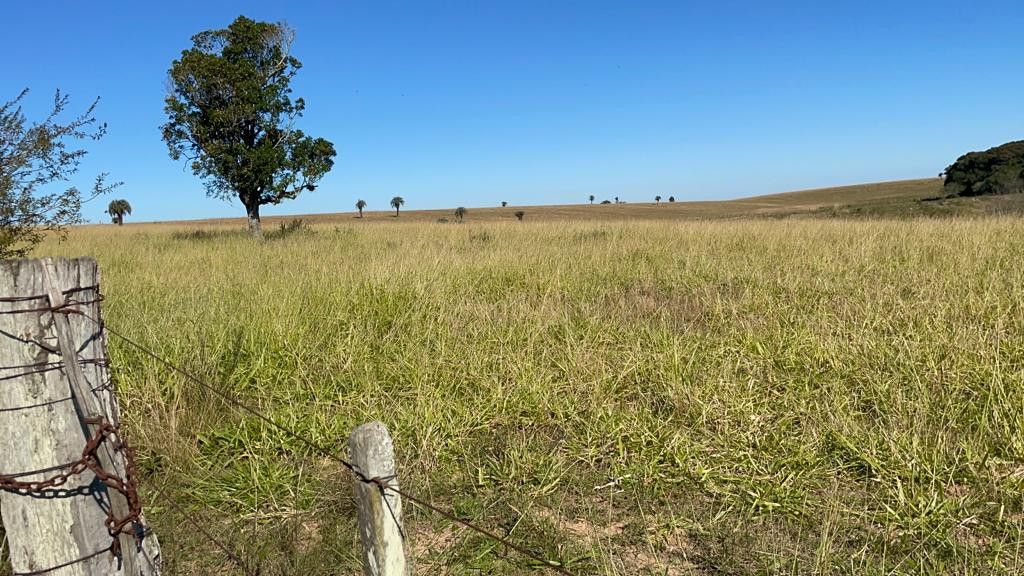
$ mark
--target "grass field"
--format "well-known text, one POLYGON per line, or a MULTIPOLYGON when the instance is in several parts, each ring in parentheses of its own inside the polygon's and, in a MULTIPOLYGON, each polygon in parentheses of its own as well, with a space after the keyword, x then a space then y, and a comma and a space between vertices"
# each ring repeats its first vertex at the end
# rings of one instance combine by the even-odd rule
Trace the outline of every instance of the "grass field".
MULTIPOLYGON (((96 256, 104 273, 107 323, 319 442, 343 447, 350 428, 367 420, 382 419, 395 435, 402 486, 557 559, 579 574, 1015 574, 1024 572, 1024 222, 1014 217, 893 220, 812 219, 707 221, 408 223, 399 229, 384 222, 337 220, 258 244, 235 227, 110 226, 75 229, 67 243, 46 245, 44 253, 96 256)), ((214 531, 269 574, 358 574, 359 562, 350 483, 341 470, 112 339, 114 371, 149 498, 161 489, 202 515, 214 531)), ((514 553, 408 505, 408 534, 419 574, 540 574, 514 553)), ((148 506, 173 574, 241 573, 162 501, 148 506)))

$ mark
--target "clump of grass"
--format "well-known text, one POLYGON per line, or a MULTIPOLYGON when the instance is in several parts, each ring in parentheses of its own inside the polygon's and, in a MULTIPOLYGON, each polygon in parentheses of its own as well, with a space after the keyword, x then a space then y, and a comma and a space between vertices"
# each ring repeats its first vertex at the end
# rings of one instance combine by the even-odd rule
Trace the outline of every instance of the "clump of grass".
POLYGON ((271 231, 265 234, 265 240, 278 240, 298 235, 304 236, 308 236, 314 233, 313 229, 301 219, 293 219, 286 222, 281 222, 276 230, 271 231))
MULTIPOLYGON (((49 245, 51 253, 93 254, 103 268, 106 322, 323 445, 342 446, 354 425, 377 418, 387 423, 396 441, 402 485, 565 563, 581 574, 1020 574, 1024 536, 1024 289, 1019 264, 1024 258, 1024 224, 1014 218, 989 219, 581 223, 473 224, 472 228, 367 222, 354 234, 314 234, 286 242, 251 243, 242 232, 177 250, 176 233, 159 228, 134 233, 96 228, 76 230, 70 243, 49 245)), ((139 451, 146 495, 165 485, 173 497, 202 506, 219 535, 263 567, 263 574, 358 572, 358 546, 346 476, 303 446, 211 397, 114 339, 110 344, 126 425, 139 451)), ((536 574, 525 561, 409 504, 407 529, 419 572, 536 574)), ((233 569, 206 542, 155 501, 148 510, 176 574, 228 573, 233 569)))
POLYGON ((198 229, 192 229, 178 230, 171 232, 170 237, 172 240, 185 241, 216 241, 242 237, 246 235, 245 231, 226 229, 208 229, 200 228, 198 229))

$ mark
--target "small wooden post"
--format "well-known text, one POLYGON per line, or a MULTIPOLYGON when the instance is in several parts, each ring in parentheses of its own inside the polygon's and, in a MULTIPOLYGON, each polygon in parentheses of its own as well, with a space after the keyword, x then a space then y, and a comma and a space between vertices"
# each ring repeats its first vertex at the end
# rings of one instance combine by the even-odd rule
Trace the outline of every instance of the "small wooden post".
MULTIPOLYGON (((115 425, 119 422, 118 404, 109 386, 105 333, 96 323, 82 315, 55 313, 47 309, 67 304, 95 319, 100 319, 98 267, 93 259, 0 261, 0 335, 0 459, 0 474, 16 474, 55 466, 79 459, 92 426, 82 419, 99 415, 115 425)), ((0 491, 0 510, 14 573, 30 573, 86 558, 53 572, 62 576, 152 576, 160 574, 159 548, 154 535, 145 536, 140 550, 133 535, 121 535, 121 561, 105 551, 113 542, 104 524, 108 507, 121 518, 129 508, 122 494, 103 485, 90 470, 70 477, 55 496, 42 498, 0 491)), ((104 469, 124 478, 126 464, 123 451, 105 441, 97 455, 104 469)), ((20 477, 21 481, 43 480, 57 473, 51 471, 20 477)))
MULTIPOLYGON (((358 509, 360 535, 363 547, 364 576, 411 576, 411 565, 407 560, 404 548, 404 529, 402 523, 401 499, 397 494, 378 485, 356 479, 355 492, 358 509)), ((378 479, 388 487, 398 488, 393 443, 388 431, 383 423, 376 421, 358 426, 352 433, 349 440, 350 454, 354 465, 367 479, 378 479)))

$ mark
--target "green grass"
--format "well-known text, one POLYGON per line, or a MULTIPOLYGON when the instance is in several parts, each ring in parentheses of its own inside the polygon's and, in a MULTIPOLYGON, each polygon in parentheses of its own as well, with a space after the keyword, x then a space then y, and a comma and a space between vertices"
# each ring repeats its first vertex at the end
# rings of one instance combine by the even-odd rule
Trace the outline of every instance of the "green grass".
MULTIPOLYGON (((805 219, 714 222, 529 222, 519 223, 389 225, 349 221, 257 244, 239 233, 176 235, 173 227, 84 228, 46 253, 97 256, 102 268, 107 323, 318 442, 343 448, 349 431, 363 421, 382 419, 395 437, 402 486, 566 564, 578 574, 1016 574, 1024 571, 1024 266, 1024 223, 1017 219, 821 220, 805 219)), ((146 497, 162 488, 189 508, 200 505, 213 530, 269 574, 359 574, 350 481, 342 470, 111 338, 114 371, 131 440, 138 448, 146 497)), ((515 554, 407 503, 409 539, 419 574, 539 574, 538 569, 515 554)), ((173 574, 241 574, 162 501, 147 507, 173 574)))

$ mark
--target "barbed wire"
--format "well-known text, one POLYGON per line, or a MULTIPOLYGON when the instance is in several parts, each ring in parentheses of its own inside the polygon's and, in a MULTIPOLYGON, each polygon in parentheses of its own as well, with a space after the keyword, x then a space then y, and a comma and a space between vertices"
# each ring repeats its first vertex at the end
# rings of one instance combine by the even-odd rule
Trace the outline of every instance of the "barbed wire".
MULTIPOLYGON (((199 387, 212 393, 230 404, 303 444, 308 448, 340 465, 354 476, 360 482, 376 486, 381 492, 389 491, 417 505, 521 554, 543 567, 566 576, 575 576, 562 563, 545 557, 509 539, 455 515, 455 514, 409 492, 389 485, 391 478, 369 477, 354 464, 334 451, 271 419, 258 410, 230 396, 189 371, 164 358, 149 348, 106 325, 104 321, 93 317, 74 306, 98 303, 104 299, 97 285, 63 291, 64 295, 91 290, 97 295, 91 300, 67 302, 59 306, 0 311, 0 314, 36 313, 47 312, 74 315, 84 318, 95 324, 101 332, 105 331, 199 387)), ((183 513, 190 523, 219 548, 249 576, 257 576, 238 555, 212 537, 200 524, 183 513)), ((19 302, 45 298, 45 296, 31 296, 0 298, 0 302, 19 302)), ((80 562, 105 552, 104 550, 70 563, 80 562)), ((76 462, 45 470, 48 471, 70 467, 76 462)), ((33 471, 22 475, 36 474, 43 471, 33 471)), ((6 475, 10 480, 19 475, 6 475)), ((400 531, 404 537, 404 530, 399 526, 400 531)))
POLYGON ((111 546, 63 563, 61 564, 42 569, 35 570, 27 572, 13 572, 13 576, 39 576, 78 564, 107 553, 112 553, 113 543, 111 546))
POLYGON ((221 391, 204 380, 161 356, 152 350, 129 337, 105 325, 104 321, 96 319, 85 313, 80 313, 99 327, 140 352, 182 376, 201 388, 210 392, 237 408, 246 412, 303 444, 317 453, 339 464, 353 475, 361 482, 374 485, 383 491, 389 491, 445 518, 509 548, 549 569, 566 576, 575 576, 560 562, 546 558, 518 543, 459 517, 455 514, 409 492, 392 486, 388 482, 390 478, 368 477, 357 466, 328 448, 269 418, 259 411, 221 391))
POLYGON ((167 498, 167 507, 182 517, 206 538, 218 548, 248 576, 259 576, 259 569, 253 569, 244 561, 238 553, 212 535, 208 530, 179 504, 172 499, 167 498))

